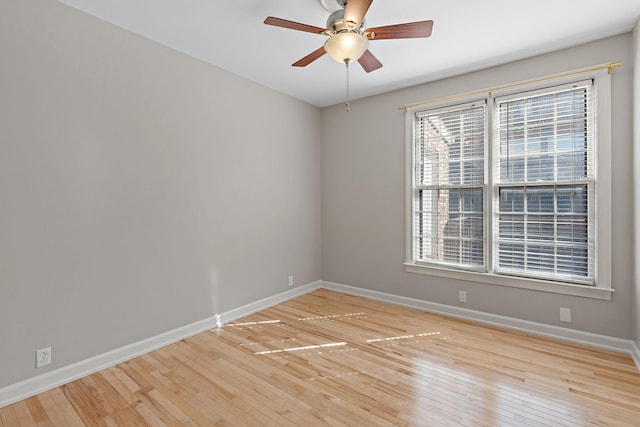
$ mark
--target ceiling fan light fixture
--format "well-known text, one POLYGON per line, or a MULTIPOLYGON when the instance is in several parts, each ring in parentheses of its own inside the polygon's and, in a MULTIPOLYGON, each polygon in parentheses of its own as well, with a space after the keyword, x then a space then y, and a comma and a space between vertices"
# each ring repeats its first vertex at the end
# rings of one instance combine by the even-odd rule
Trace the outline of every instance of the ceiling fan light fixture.
POLYGON ((340 63, 357 61, 367 51, 369 43, 367 36, 356 32, 342 32, 333 35, 326 41, 324 47, 327 53, 336 61, 340 63))

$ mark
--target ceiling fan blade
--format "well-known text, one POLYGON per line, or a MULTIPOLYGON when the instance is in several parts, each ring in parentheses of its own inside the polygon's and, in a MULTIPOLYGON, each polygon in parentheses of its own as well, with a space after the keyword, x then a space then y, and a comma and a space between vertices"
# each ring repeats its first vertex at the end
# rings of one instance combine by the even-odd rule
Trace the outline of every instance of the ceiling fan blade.
POLYGON ((423 21, 371 28, 365 29, 364 34, 371 40, 392 39, 411 38, 418 38, 429 37, 432 32, 433 23, 432 19, 427 21, 423 21))
POLYGON ((292 66, 299 67, 304 67, 308 65, 317 59, 321 57, 326 54, 326 50, 325 50, 324 46, 323 46, 303 58, 292 64, 292 66))
POLYGON ((367 49, 358 61, 363 68, 367 73, 371 72, 380 68, 384 65, 367 49))
POLYGON ((296 22, 274 17, 267 17, 264 22, 266 24, 295 30, 313 33, 318 34, 323 34, 327 31, 326 29, 296 22))
POLYGON ((363 21, 364 17, 370 6, 373 0, 348 0, 346 4, 344 15, 344 22, 353 22, 355 25, 355 29, 359 28, 363 21))

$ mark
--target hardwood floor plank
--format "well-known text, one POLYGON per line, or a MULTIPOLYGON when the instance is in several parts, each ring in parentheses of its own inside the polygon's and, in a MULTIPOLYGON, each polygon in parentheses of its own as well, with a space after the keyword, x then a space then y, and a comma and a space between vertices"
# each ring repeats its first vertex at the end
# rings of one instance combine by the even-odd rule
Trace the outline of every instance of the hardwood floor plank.
POLYGON ((640 373, 628 355, 453 318, 321 289, 249 316, 215 330, 208 331, 18 403, 0 409, 0 427, 30 425, 65 426, 255 426, 508 426, 638 426, 640 418, 640 373))
POLYGON ((4 427, 4 426, 8 427, 17 426, 19 425, 15 408, 16 404, 15 404, 4 407, 0 413, 0 425, 4 427))
POLYGON ((140 403, 136 405, 135 410, 142 416, 145 421, 146 425, 153 427, 165 427, 169 426, 166 424, 152 411, 141 401, 140 403))
POLYGON ((54 426, 75 427, 86 426, 74 408, 71 402, 66 396, 62 388, 59 387, 33 397, 32 399, 39 399, 39 400, 48 416, 54 426))
POLYGON ((18 422, 18 426, 34 426, 35 422, 29 411, 28 407, 24 401, 18 402, 15 406, 15 411, 18 422))
POLYGON ((50 427, 53 425, 49 419, 45 410, 39 400, 34 398, 30 399, 27 399, 23 401, 27 407, 34 421, 34 425, 41 427, 50 427))

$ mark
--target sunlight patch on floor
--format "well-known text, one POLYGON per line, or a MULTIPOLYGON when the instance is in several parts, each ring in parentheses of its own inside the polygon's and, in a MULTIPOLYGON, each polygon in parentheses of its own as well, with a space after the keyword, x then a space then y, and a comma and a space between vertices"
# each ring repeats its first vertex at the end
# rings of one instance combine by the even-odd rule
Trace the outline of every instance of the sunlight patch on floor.
POLYGON ((407 335, 390 337, 386 338, 371 339, 364 341, 367 343, 372 343, 390 341, 401 340, 412 339, 422 337, 432 336, 436 335, 440 335, 440 332, 430 332, 428 333, 415 334, 407 335))
POLYGON ((257 352, 253 354, 260 355, 273 354, 285 352, 301 351, 315 349, 320 349, 325 348, 343 346, 348 344, 345 342, 338 343, 330 343, 315 345, 296 347, 284 349, 257 352))

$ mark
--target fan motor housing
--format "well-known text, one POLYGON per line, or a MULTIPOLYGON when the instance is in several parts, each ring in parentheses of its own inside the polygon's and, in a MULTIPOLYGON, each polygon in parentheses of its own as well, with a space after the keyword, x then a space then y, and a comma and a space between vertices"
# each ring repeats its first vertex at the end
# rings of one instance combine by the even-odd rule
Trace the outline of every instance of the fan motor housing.
MULTIPOLYGON (((351 28, 344 22, 344 17, 345 9, 340 9, 330 14, 327 20, 326 25, 327 30, 328 30, 334 34, 345 32, 354 32, 362 34, 366 24, 364 18, 359 28, 351 28)), ((337 0, 339 4, 342 1, 346 4, 346 0, 341 0, 337 0)))

